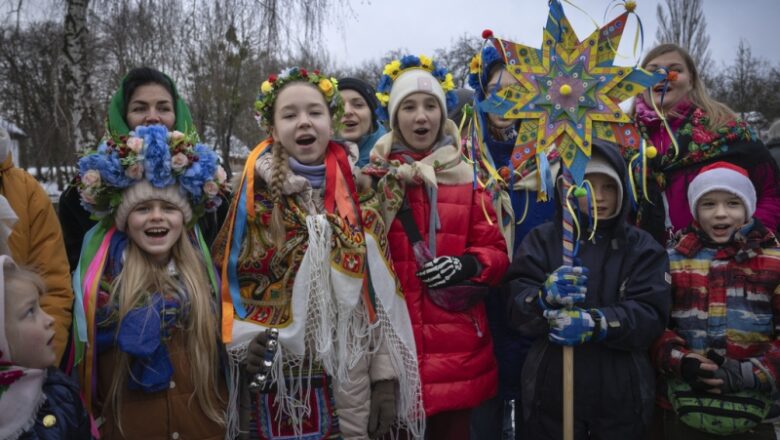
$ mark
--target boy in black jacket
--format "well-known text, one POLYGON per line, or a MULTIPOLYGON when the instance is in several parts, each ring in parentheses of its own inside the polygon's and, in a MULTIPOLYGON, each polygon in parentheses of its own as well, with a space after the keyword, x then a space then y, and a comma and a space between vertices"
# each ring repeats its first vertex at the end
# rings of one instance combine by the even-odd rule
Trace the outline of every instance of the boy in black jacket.
POLYGON ((627 223, 628 191, 624 186, 626 169, 617 146, 596 141, 585 175, 594 188, 593 205, 597 211, 594 241, 587 240, 592 231, 584 229, 590 224, 585 198, 579 199, 581 235, 575 266, 564 266, 562 262, 562 226, 560 205, 556 220, 537 227, 524 239, 506 276, 510 321, 517 330, 535 339, 522 370, 523 425, 527 439, 562 439, 562 345, 574 345, 574 439, 623 439, 641 438, 651 419, 655 393, 654 374, 647 352, 653 341, 664 331, 671 305, 669 266, 666 252, 649 234, 627 223))

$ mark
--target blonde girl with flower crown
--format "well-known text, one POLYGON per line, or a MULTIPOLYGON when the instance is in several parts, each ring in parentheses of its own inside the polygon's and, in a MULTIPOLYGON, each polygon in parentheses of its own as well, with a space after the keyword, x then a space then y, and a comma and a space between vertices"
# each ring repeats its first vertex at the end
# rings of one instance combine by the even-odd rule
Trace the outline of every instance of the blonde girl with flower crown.
MULTIPOLYGON (((389 227, 388 237, 394 267, 398 273, 418 344, 418 355, 429 438, 468 439, 470 410, 497 393, 497 373, 484 302, 475 302, 470 308, 455 307, 439 296, 442 288, 471 287, 474 294, 498 283, 508 265, 506 245, 496 224, 496 219, 489 196, 482 188, 476 188, 472 168, 464 161, 457 125, 446 118, 447 109, 456 103, 451 74, 428 57, 408 55, 387 65, 377 88, 384 120, 389 120, 391 131, 376 143, 370 155, 370 164, 362 171, 378 179, 377 192, 382 196, 382 213, 389 227)), ((453 298, 451 289, 444 297, 453 298)))
POLYGON ((89 151, 79 160, 80 178, 79 189, 83 205, 101 220, 86 236, 74 282, 76 292, 74 342, 74 360, 79 366, 83 396, 98 418, 101 437, 105 439, 144 438, 223 439, 226 432, 226 396, 225 379, 221 372, 217 309, 215 302, 216 281, 207 247, 196 221, 201 214, 216 207, 225 176, 212 149, 194 142, 192 133, 171 132, 163 125, 137 126, 128 136, 108 138, 97 149, 89 151))
POLYGON ((264 439, 285 438, 379 438, 393 430, 405 429, 415 438, 422 436, 424 425, 414 340, 409 315, 389 260, 384 224, 378 212, 377 198, 370 188, 358 195, 353 168, 358 156, 357 147, 332 141, 334 122, 341 119, 343 107, 336 80, 306 69, 290 68, 265 80, 254 108, 262 128, 271 135, 250 154, 226 223, 213 246, 215 260, 222 266, 222 328, 236 382, 232 384, 230 414, 238 413, 240 438, 264 439))

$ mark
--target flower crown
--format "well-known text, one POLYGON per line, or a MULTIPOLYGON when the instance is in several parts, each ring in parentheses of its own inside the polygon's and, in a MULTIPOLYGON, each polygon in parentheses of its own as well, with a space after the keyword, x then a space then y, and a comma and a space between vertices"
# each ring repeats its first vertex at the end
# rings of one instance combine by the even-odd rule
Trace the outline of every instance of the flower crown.
POLYGON ((222 203, 218 193, 226 187, 226 172, 218 162, 218 156, 210 147, 196 142, 197 135, 193 133, 187 134, 177 131, 169 132, 164 125, 139 126, 127 136, 104 140, 96 149, 86 151, 79 161, 79 175, 77 183, 83 206, 97 218, 113 215, 122 201, 122 192, 134 184, 145 179, 158 189, 177 184, 193 208, 193 219, 197 219, 205 212, 214 211, 222 203))
POLYGON ((321 74, 319 70, 314 70, 310 72, 303 68, 291 67, 281 71, 278 75, 273 73, 261 84, 259 93, 254 105, 256 119, 262 129, 269 132, 273 124, 273 107, 280 90, 288 83, 296 81, 304 81, 316 86, 323 95, 331 113, 335 129, 340 123, 344 110, 343 101, 337 87, 339 82, 334 78, 321 74))
POLYGON ((490 68, 497 62, 503 62, 503 58, 493 45, 485 45, 482 50, 474 55, 470 62, 469 69, 468 82, 469 86, 475 90, 478 101, 484 100, 487 94, 488 76, 490 68))
POLYGON ((383 74, 378 82, 376 95, 380 104, 377 108, 376 113, 379 120, 384 121, 388 121, 389 117, 387 109, 394 81, 403 73, 409 70, 416 69, 421 69, 430 73, 440 84, 445 93, 447 110, 453 108, 458 104, 458 97, 454 91, 455 87, 452 75, 445 67, 436 65, 438 64, 427 56, 422 55, 418 56, 411 55, 407 55, 397 60, 393 60, 384 67, 383 74))

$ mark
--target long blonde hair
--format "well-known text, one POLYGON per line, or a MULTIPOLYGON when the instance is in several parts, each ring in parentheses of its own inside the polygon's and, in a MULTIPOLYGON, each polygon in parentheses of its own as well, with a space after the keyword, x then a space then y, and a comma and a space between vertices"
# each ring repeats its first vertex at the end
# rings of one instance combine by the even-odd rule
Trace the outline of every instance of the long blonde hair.
MULTIPOLYGON (((218 380, 219 368, 217 322, 210 283, 206 272, 205 263, 184 231, 171 249, 171 256, 182 282, 177 282, 168 272, 167 267, 162 267, 152 262, 149 256, 132 241, 128 240, 123 268, 112 284, 110 302, 117 306, 117 326, 130 310, 140 305, 147 304, 153 292, 178 292, 183 284, 182 307, 187 309, 185 326, 187 351, 190 358, 191 377, 197 400, 206 416, 218 424, 225 425, 225 412, 218 391, 218 380)), ((130 371, 128 355, 118 350, 118 362, 107 397, 112 404, 117 425, 122 433, 120 416, 122 395, 130 371)))
MULTIPOLYGON (((726 105, 712 98, 707 91, 705 85, 700 77, 694 61, 689 52, 677 44, 669 43, 665 43, 657 46, 650 50, 645 56, 641 63, 641 67, 645 68, 651 61, 660 56, 671 52, 675 52, 680 55, 683 60, 690 75, 691 85, 691 89, 688 93, 687 97, 692 104, 697 107, 702 109, 707 115, 709 119, 708 128, 712 130, 716 129, 733 120, 737 117, 736 113, 726 105)), ((631 112, 634 113, 634 107, 631 112)))

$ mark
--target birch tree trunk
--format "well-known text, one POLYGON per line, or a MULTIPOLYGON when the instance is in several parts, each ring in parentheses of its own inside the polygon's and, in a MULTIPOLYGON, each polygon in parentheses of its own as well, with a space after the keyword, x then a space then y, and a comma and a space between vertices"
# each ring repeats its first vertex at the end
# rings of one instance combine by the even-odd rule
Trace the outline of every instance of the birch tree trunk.
POLYGON ((64 25, 64 44, 61 68, 64 94, 66 106, 70 109, 69 122, 69 131, 72 137, 67 144, 75 152, 87 145, 94 143, 95 135, 89 123, 94 119, 89 116, 92 109, 90 105, 91 92, 89 78, 89 69, 87 59, 87 39, 89 34, 87 26, 87 19, 89 0, 67 0, 67 8, 64 25))

